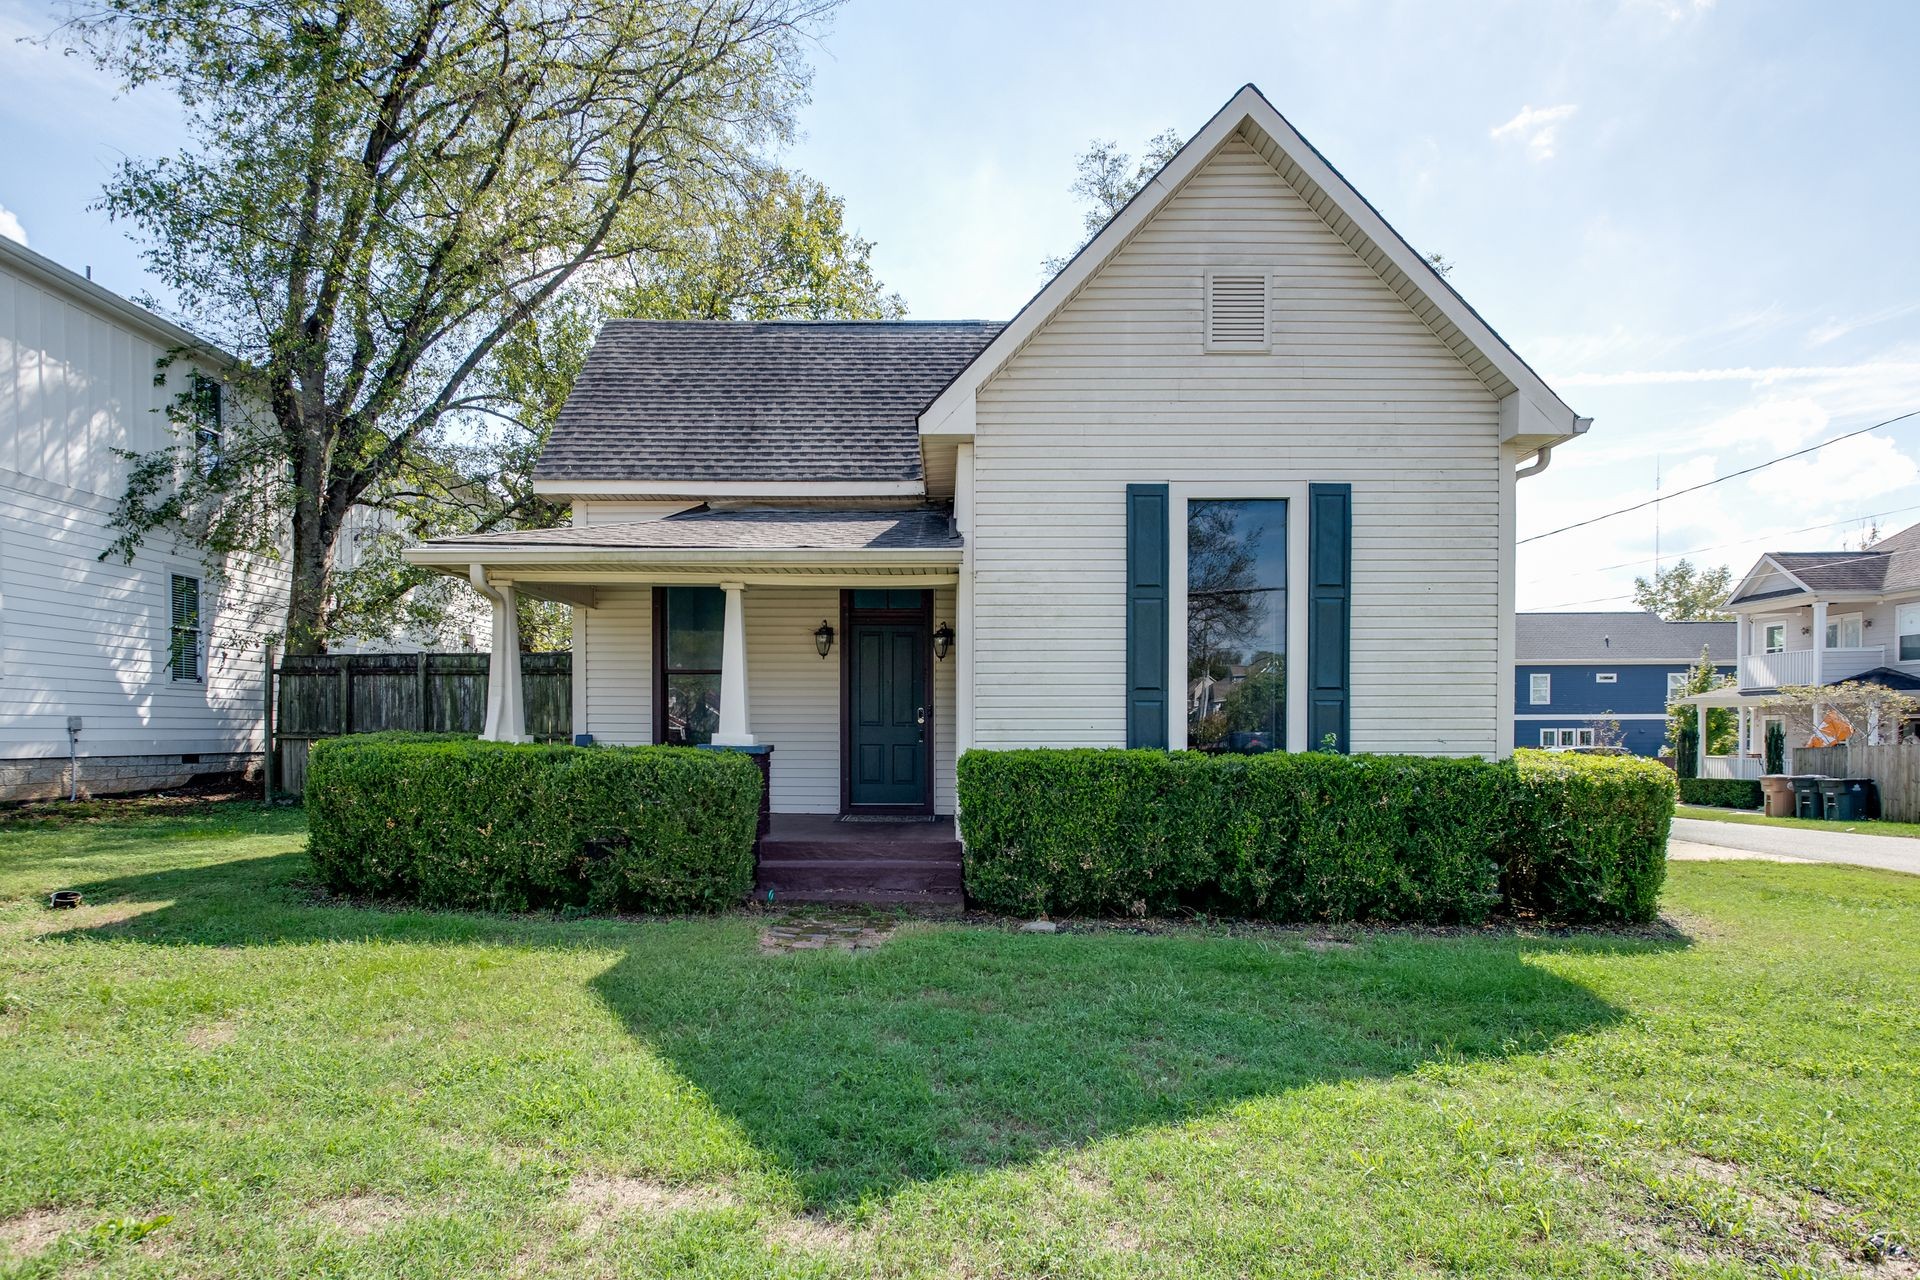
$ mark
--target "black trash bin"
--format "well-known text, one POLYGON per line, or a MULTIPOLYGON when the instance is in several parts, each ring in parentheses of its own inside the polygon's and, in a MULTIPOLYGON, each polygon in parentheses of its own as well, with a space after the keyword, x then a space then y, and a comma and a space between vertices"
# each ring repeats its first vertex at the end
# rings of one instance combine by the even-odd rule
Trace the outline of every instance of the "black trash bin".
POLYGON ((1842 821, 1862 821, 1872 816, 1875 805, 1874 782, 1869 779, 1840 779, 1823 783, 1822 791, 1828 817, 1842 821))
POLYGON ((1820 800, 1818 816, 1828 820, 1836 820, 1840 818, 1840 812, 1844 781, 1836 778, 1822 778, 1819 783, 1820 800))
POLYGON ((1823 801, 1820 789, 1823 778, 1813 775, 1797 775, 1792 778, 1795 802, 1794 813, 1796 817, 1819 818, 1823 816, 1823 801))

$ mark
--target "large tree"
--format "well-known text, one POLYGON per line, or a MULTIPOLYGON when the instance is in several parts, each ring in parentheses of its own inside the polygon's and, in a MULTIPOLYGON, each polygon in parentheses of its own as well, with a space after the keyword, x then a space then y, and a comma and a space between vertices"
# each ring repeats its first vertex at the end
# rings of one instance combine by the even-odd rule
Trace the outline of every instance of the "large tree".
POLYGON ((1636 577, 1632 597, 1636 605, 1668 621, 1728 621, 1734 616, 1721 607, 1732 590, 1732 570, 1726 565, 1698 571, 1690 560, 1682 558, 1667 568, 1657 570, 1654 578, 1636 577))
MULTIPOLYGON (((1149 139, 1138 161, 1110 140, 1095 140, 1075 160, 1076 176, 1069 189, 1082 200, 1083 236, 1075 251, 1093 239, 1133 196, 1181 149, 1185 139, 1171 127, 1149 139)), ((1070 253, 1044 259, 1042 265, 1048 275, 1057 274, 1074 255, 1070 253)))
POLYGON ((131 87, 153 83, 176 92, 187 112, 189 145, 171 158, 124 161, 109 182, 103 205, 147 240, 149 265, 176 293, 189 320, 235 356, 228 405, 261 411, 229 413, 217 468, 149 457, 138 464, 120 513, 129 544, 161 527, 185 521, 212 551, 287 549, 293 570, 285 640, 292 653, 324 648, 334 546, 351 510, 370 494, 411 483, 407 468, 501 403, 496 354, 579 284, 679 241, 689 208, 726 208, 750 191, 770 149, 787 137, 809 73, 801 52, 836 0, 95 0, 82 0, 62 31, 131 87))
MULTIPOLYGON (((399 552, 421 540, 447 534, 550 527, 564 520, 567 508, 532 492, 532 470, 603 320, 614 317, 657 319, 885 319, 905 314, 903 301, 883 287, 869 264, 872 244, 846 227, 843 202, 812 179, 780 169, 753 174, 723 201, 707 200, 664 217, 650 249, 579 281, 503 340, 479 377, 492 411, 458 439, 412 453, 394 480, 361 498, 388 518, 357 531, 352 567, 335 573, 327 617, 330 632, 380 640, 404 633, 449 634, 471 615, 471 592, 462 582, 406 564, 399 552)), ((565 648, 570 641, 570 610, 522 596, 520 633, 527 648, 565 648)))

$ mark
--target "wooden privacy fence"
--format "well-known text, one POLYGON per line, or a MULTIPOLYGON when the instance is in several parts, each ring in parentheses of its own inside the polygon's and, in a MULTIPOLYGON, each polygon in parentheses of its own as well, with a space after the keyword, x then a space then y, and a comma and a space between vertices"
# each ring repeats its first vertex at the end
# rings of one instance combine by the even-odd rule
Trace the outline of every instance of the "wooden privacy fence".
POLYGON ((1882 818, 1906 822, 1920 821, 1920 743, 1870 745, 1848 742, 1825 748, 1797 748, 1792 751, 1791 771, 1797 773, 1816 773, 1831 777, 1873 779, 1879 794, 1882 818))
MULTIPOLYGON (((283 656, 275 670, 272 730, 278 765, 275 788, 296 795, 303 790, 308 746, 314 740, 346 734, 394 730, 479 733, 485 724, 490 654, 468 653, 379 654, 283 656)), ((521 661, 527 732, 537 741, 571 740, 571 654, 561 652, 522 654, 521 661)))

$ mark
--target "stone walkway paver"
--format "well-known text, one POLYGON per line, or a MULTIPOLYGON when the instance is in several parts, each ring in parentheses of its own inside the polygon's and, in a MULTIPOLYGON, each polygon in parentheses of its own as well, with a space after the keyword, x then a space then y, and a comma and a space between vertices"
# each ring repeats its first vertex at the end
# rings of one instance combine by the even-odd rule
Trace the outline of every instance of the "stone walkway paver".
POLYGON ((816 911, 795 913, 765 928, 759 938, 762 954, 776 954, 834 948, 856 953, 876 949, 891 936, 896 922, 890 917, 855 911, 816 911))

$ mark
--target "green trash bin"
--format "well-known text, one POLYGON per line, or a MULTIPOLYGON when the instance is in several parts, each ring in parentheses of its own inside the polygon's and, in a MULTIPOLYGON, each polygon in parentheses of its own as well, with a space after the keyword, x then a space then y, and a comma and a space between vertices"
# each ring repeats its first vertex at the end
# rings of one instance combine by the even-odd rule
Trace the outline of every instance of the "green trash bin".
POLYGON ((1823 816, 1824 809, 1820 786, 1823 778, 1812 775, 1799 775, 1792 778, 1795 802, 1794 816, 1805 818, 1819 818, 1823 816))
POLYGON ((1827 817, 1841 821, 1862 821, 1870 818, 1873 807, 1873 782, 1869 779, 1841 779, 1823 782, 1822 793, 1827 817))

